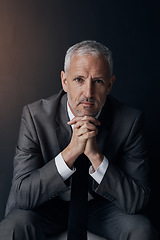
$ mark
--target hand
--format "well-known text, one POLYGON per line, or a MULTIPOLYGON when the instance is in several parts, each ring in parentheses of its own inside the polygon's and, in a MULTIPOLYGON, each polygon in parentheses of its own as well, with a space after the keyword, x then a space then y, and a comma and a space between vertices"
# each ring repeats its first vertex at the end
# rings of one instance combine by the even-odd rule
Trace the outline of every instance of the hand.
POLYGON ((71 141, 69 145, 67 147, 62 153, 62 155, 65 161, 70 168, 79 155, 83 153, 86 154, 87 157, 91 156, 95 156, 94 154, 100 151, 94 151, 97 150, 98 148, 96 142, 96 136, 98 132, 97 128, 96 126, 100 125, 100 122, 96 119, 90 116, 86 116, 82 117, 75 117, 72 121, 68 122, 69 125, 73 125, 74 124, 73 132, 71 141), (95 148, 96 145, 96 149, 95 148))
POLYGON ((95 169, 93 170, 97 170, 97 169, 102 162, 104 157, 101 153, 99 149, 97 144, 96 137, 94 137, 89 139, 88 138, 86 145, 84 153, 89 159, 91 163, 93 168, 95 169))

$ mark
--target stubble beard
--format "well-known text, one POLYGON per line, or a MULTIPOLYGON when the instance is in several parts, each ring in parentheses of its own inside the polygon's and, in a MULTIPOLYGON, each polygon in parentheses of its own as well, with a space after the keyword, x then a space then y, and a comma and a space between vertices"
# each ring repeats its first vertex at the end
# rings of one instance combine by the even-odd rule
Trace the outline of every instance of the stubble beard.
POLYGON ((73 114, 76 116, 82 117, 85 116, 90 116, 95 117, 97 115, 97 111, 96 113, 92 112, 94 113, 87 113, 88 110, 90 110, 90 107, 82 107, 84 108, 84 112, 86 111, 86 113, 83 113, 79 110, 78 111, 78 106, 84 101, 86 101, 94 103, 96 101, 94 100, 90 100, 88 99, 87 101, 87 98, 84 98, 78 101, 78 103, 77 103, 75 108, 72 104, 71 98, 68 96, 68 103, 71 109, 73 114))

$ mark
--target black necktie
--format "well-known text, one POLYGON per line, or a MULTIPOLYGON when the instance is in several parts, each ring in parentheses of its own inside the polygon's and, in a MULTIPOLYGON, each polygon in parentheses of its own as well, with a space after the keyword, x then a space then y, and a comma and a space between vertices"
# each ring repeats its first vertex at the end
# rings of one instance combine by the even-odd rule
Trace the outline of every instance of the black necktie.
POLYGON ((67 240, 87 240, 87 207, 88 187, 88 172, 89 162, 87 157, 83 154, 78 157, 78 158, 75 163, 76 171, 73 175, 72 177, 71 194, 71 198, 69 215, 68 226, 68 236, 67 240))

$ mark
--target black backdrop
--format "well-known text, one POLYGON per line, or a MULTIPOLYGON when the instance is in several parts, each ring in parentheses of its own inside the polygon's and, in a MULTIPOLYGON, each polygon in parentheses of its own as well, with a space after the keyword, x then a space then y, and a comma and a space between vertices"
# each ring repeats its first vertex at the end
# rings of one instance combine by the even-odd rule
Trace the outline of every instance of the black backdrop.
POLYGON ((84 0, 86 1, 67 0, 0 0, 0 221, 3 217, 5 205, 8 195, 11 182, 13 158, 18 135, 21 114, 23 106, 38 99, 47 97, 57 92, 61 88, 60 77, 60 72, 63 68, 63 63, 65 51, 73 44, 82 40, 89 39, 93 39, 99 41, 109 47, 113 53, 114 63, 114 71, 116 75, 116 81, 112 94, 121 101, 144 111, 146 120, 145 129, 146 137, 151 158, 152 188, 152 195, 148 209, 149 214, 154 224, 159 228, 158 224, 159 210, 159 190, 160 172, 158 163, 160 154, 159 152, 160 118, 160 109, 159 92, 160 88, 159 69, 160 62, 159 58, 160 24, 158 0, 154 1, 140 0, 127 1, 111 0, 106 1, 98 0, 84 0))

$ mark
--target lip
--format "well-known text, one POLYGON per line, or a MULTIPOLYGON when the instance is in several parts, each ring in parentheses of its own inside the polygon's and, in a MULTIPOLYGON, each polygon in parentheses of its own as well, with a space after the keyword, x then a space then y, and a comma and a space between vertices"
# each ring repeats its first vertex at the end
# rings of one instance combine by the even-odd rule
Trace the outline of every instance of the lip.
POLYGON ((93 106, 95 104, 91 102, 83 102, 80 104, 87 106, 93 106))

